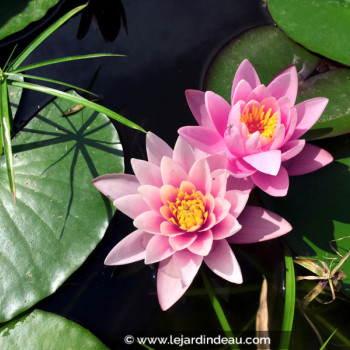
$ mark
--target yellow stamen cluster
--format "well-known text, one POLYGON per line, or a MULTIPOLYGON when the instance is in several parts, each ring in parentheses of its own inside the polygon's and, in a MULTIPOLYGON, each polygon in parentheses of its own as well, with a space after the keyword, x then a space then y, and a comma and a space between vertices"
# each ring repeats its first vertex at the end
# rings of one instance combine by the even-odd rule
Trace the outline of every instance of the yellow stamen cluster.
POLYGON ((270 141, 274 134, 277 125, 277 121, 276 112, 271 116, 272 108, 269 108, 265 114, 264 110, 265 106, 261 105, 259 109, 254 104, 251 109, 251 112, 249 106, 241 116, 241 122, 245 123, 247 127, 249 132, 249 136, 253 134, 253 133, 257 131, 263 136, 270 141))
POLYGON ((169 218, 169 221, 177 225, 182 229, 188 231, 192 231, 200 227, 206 220, 208 216, 208 213, 205 209, 205 199, 203 195, 200 191, 193 192, 189 194, 179 189, 178 190, 178 194, 175 202, 168 201, 169 208, 174 217, 169 218))

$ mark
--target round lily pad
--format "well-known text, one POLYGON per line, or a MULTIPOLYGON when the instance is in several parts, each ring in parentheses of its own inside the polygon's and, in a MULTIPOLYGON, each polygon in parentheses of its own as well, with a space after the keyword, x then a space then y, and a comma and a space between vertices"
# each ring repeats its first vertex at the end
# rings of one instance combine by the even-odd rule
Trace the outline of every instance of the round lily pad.
POLYGON ((319 0, 315 1, 295 0, 268 0, 268 9, 272 17, 279 27, 290 37, 310 50, 336 61, 350 65, 350 43, 348 35, 350 31, 350 9, 349 2, 345 0, 319 0))
POLYGON ((93 334, 79 325, 69 320, 51 313, 45 312, 39 310, 35 310, 30 313, 9 322, 0 329, 0 348, 4 350, 31 350, 48 349, 52 350, 73 349, 90 349, 99 350, 108 349, 105 345, 100 342, 93 334))
POLYGON ((103 236, 114 211, 113 206, 92 185, 91 180, 97 176, 107 173, 123 172, 123 153, 117 132, 107 117, 86 108, 68 117, 63 117, 64 112, 73 107, 72 103, 61 99, 55 99, 40 111, 13 139, 13 160, 17 192, 15 204, 9 190, 4 156, 0 160, 0 196, 1 200, 0 223, 0 323, 10 319, 52 293, 82 264, 103 236))

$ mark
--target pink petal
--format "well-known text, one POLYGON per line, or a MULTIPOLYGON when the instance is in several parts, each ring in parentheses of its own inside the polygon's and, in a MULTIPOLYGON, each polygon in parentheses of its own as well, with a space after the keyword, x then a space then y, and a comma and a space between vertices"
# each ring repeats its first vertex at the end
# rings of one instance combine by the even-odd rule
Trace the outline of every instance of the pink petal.
POLYGON ((294 105, 296 99, 298 87, 298 78, 297 71, 295 66, 291 66, 283 71, 283 72, 274 78, 267 87, 273 97, 277 100, 284 97, 288 97, 291 105, 294 105))
POLYGON ((233 126, 239 129, 241 124, 241 120, 242 108, 244 108, 245 103, 241 101, 239 101, 239 102, 232 106, 232 107, 229 113, 227 122, 227 126, 226 126, 228 129, 233 126))
POLYGON ((192 193, 197 191, 197 189, 195 185, 191 182, 187 181, 182 181, 180 185, 180 190, 188 194, 192 194, 192 193))
POLYGON ((141 185, 147 185, 147 184, 159 187, 162 185, 162 181, 161 177, 160 168, 157 166, 149 162, 143 160, 135 159, 131 159, 131 164, 135 174, 141 185))
POLYGON ((227 164, 226 168, 233 176, 238 177, 244 177, 249 176, 255 173, 256 169, 249 165, 245 160, 241 158, 237 158, 229 155, 227 164))
POLYGON ((118 208, 116 209, 118 209, 126 215, 134 219, 139 215, 146 211, 149 211, 149 207, 145 202, 140 194, 132 194, 130 195, 124 196, 117 199, 112 203, 118 208))
POLYGON ((276 176, 274 176, 258 172, 252 175, 252 179, 255 184, 261 189, 272 196, 280 197, 286 195, 288 191, 289 183, 289 179, 288 174, 285 168, 282 165, 279 172, 276 176))
POLYGON ((196 240, 197 236, 195 233, 185 233, 185 234, 173 236, 169 237, 169 243, 173 249, 177 251, 182 250, 188 247, 189 246, 196 240))
POLYGON ((224 169, 220 169, 213 171, 211 174, 212 178, 212 182, 211 193, 214 198, 218 197, 223 198, 226 192, 226 186, 227 182, 228 174, 224 169))
POLYGON ((235 89, 236 90, 232 90, 232 95, 231 102, 232 106, 236 104, 238 101, 243 100, 241 101, 246 101, 249 95, 252 91, 252 87, 251 86, 247 81, 243 80, 241 80, 237 85, 235 89))
MULTIPOLYGON (((237 70, 234 78, 231 93, 231 101, 234 101, 234 94, 237 86, 241 80, 245 80, 250 86, 253 90, 256 86, 260 85, 260 81, 258 76, 255 70, 251 64, 246 58, 240 65, 237 70)), ((234 104, 233 102, 232 105, 234 104)))
POLYGON ((281 124, 283 124, 287 130, 288 128, 290 123, 291 111, 291 107, 293 106, 290 102, 289 98, 285 96, 286 97, 283 97, 277 101, 279 106, 281 118, 281 124))
POLYGON ((319 118, 323 112, 327 105, 329 99, 321 97, 309 99, 295 106, 297 113, 297 124, 292 138, 295 139, 299 138, 301 136, 312 127, 319 118))
POLYGON ((179 228, 178 226, 171 222, 167 221, 163 221, 160 226, 161 233, 166 236, 170 236, 168 237, 184 234, 185 231, 179 228))
POLYGON ((199 255, 204 256, 208 255, 212 247, 213 241, 213 235, 211 230, 208 230, 197 234, 197 238, 196 239, 187 249, 193 253, 199 255))
POLYGON ((215 126, 214 125, 208 113, 205 102, 205 93, 201 91, 193 90, 186 90, 186 93, 185 91, 187 101, 192 113, 194 116, 197 122, 200 126, 204 126, 209 128, 213 128, 215 126))
POLYGON ((186 141, 194 147, 199 149, 207 153, 212 154, 223 151, 226 148, 223 140, 219 133, 214 129, 210 129, 205 127, 199 126, 187 126, 179 129, 178 132, 186 141))
POLYGON ((240 216, 239 221, 242 226, 241 230, 231 237, 227 239, 229 243, 240 244, 252 243, 259 242, 275 238, 285 234, 293 229, 291 226, 285 219, 274 213, 259 207, 247 206, 240 216))
POLYGON ((211 270, 219 276, 231 282, 241 284, 243 281, 241 272, 240 267, 231 249, 226 240, 214 241, 212 249, 208 256, 204 257, 204 261, 211 270))
POLYGON ((227 200, 223 198, 215 198, 215 203, 214 212, 213 212, 216 218, 216 222, 217 224, 223 220, 228 214, 231 206, 231 203, 227 200))
MULTIPOLYGON (((269 91, 266 86, 262 84, 262 85, 257 86, 251 93, 248 97, 247 101, 253 100, 259 102, 263 101, 263 100, 271 97, 271 95, 269 91)), ((253 103, 256 104, 256 102, 253 103)))
POLYGON ((205 202, 206 200, 205 207, 206 211, 208 211, 208 213, 212 213, 214 209, 215 205, 215 200, 213 196, 209 193, 208 192, 205 196, 205 202))
POLYGON ((230 211, 229 211, 233 216, 237 218, 241 212, 242 212, 245 207, 249 197, 249 193, 236 190, 231 190, 226 192, 225 198, 231 203, 230 211))
POLYGON ((272 175, 276 175, 279 171, 281 164, 281 150, 273 150, 269 151, 255 154, 249 155, 243 158, 246 162, 256 169, 266 174, 272 175))
POLYGON ((208 90, 205 94, 205 100, 207 109, 212 120, 217 130, 220 135, 224 135, 227 125, 228 117, 231 107, 225 99, 218 95, 208 90))
POLYGON ((291 117, 289 127, 287 128, 286 135, 284 141, 284 143, 287 143, 292 137, 294 133, 296 127, 297 121, 297 117, 298 119, 297 113, 295 108, 294 107, 291 111, 291 117))
POLYGON ((103 175, 96 178, 92 181, 93 185, 101 192, 106 196, 113 201, 118 198, 130 194, 136 194, 137 190, 140 185, 139 181, 137 180, 136 176, 127 174, 106 174, 108 175, 103 175))
POLYGON ((284 144, 285 136, 285 126, 282 124, 276 129, 275 134, 272 143, 270 143, 268 148, 271 150, 278 150, 284 144))
POLYGON ((173 151, 167 143, 160 138, 154 134, 150 132, 148 132, 146 136, 146 148, 148 160, 149 162, 154 164, 158 166, 160 165, 160 162, 163 156, 166 156, 172 158, 173 152, 173 151))
POLYGON ((176 252, 173 256, 173 259, 175 267, 182 281, 186 285, 190 285, 192 282, 200 267, 203 260, 203 256, 196 255, 187 250, 186 250, 176 252))
POLYGON ((237 127, 233 126, 226 130, 224 137, 224 141, 226 146, 230 153, 236 156, 236 157, 240 157, 245 155, 245 149, 242 137, 237 127))
POLYGON ((138 191, 141 195, 143 199, 147 204, 150 208, 158 212, 163 205, 163 203, 160 196, 160 189, 157 187, 150 185, 143 185, 138 188, 138 191))
POLYGON ((261 136, 259 132, 260 131, 256 131, 246 140, 245 147, 245 153, 246 155, 253 154, 257 153, 261 151, 261 141, 260 143, 261 136))
POLYGON ((212 228, 213 238, 215 240, 220 240, 231 236, 241 229, 241 225, 240 224, 233 215, 229 214, 220 223, 216 225, 212 228))
POLYGON ((220 153, 217 153, 206 157, 206 160, 209 166, 211 172, 212 172, 218 169, 225 169, 226 167, 226 163, 227 159, 225 151, 220 153))
POLYGON ((157 277, 157 291, 159 303, 163 311, 169 309, 174 303, 180 299, 180 298, 185 292, 188 289, 189 285, 185 285, 182 281, 176 269, 174 264, 173 257, 167 259, 160 262, 159 265, 157 277))
POLYGON ((167 157, 163 157, 161 163, 161 172, 162 180, 164 184, 171 185, 175 187, 179 187, 182 181, 187 180, 187 174, 185 171, 178 163, 171 159, 167 157))
POLYGON ((204 194, 209 193, 211 189, 212 184, 212 180, 210 172, 209 167, 205 159, 198 159, 193 165, 190 170, 189 175, 189 180, 194 184, 195 184, 197 191, 201 191, 204 194))
POLYGON ((136 230, 127 236, 115 246, 107 256, 104 263, 106 265, 121 265, 130 263, 144 259, 146 255, 145 252, 146 245, 145 244, 146 235, 150 236, 144 232, 140 230, 136 230))
POLYGON ((198 228, 198 232, 202 232, 210 229, 215 225, 216 221, 215 215, 212 213, 210 213, 204 225, 199 229, 198 228))
POLYGON ((146 249, 145 260, 145 264, 150 264, 158 262, 167 258, 174 254, 175 252, 172 248, 169 243, 169 238, 164 236, 159 236, 157 235, 152 237, 152 238, 147 245, 146 249))
POLYGON ((159 234, 161 233, 160 228, 161 223, 164 221, 164 218, 159 214, 152 210, 151 211, 147 211, 143 213, 136 217, 133 223, 135 227, 139 228, 139 229, 149 233, 159 234))
POLYGON ((173 160, 178 163, 183 167, 186 172, 188 172, 195 161, 196 160, 192 147, 180 136, 179 136, 174 147, 173 160))
POLYGON ((163 185, 160 189, 160 193, 161 199, 164 205, 168 205, 168 202, 175 202, 178 194, 178 190, 174 186, 170 185, 163 185))
POLYGON ((289 175, 302 175, 316 170, 332 162, 333 158, 331 154, 324 150, 316 146, 310 144, 306 144, 301 152, 295 157, 283 163, 287 170, 289 175))
POLYGON ((281 155, 282 162, 283 162, 294 157, 302 151, 305 145, 305 140, 303 139, 301 140, 293 140, 288 142, 283 146, 282 151, 282 157, 281 155))
POLYGON ((227 181, 227 185, 226 187, 227 191, 233 189, 249 194, 254 186, 255 186, 253 182, 250 177, 241 178, 237 178, 231 175, 231 176, 228 177, 227 181))

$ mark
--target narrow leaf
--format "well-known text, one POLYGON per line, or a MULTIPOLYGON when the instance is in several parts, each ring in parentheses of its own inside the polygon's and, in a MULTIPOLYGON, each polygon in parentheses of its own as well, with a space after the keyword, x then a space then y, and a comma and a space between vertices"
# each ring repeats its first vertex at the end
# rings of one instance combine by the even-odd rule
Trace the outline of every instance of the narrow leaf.
POLYGON ((329 337, 324 343, 320 349, 320 350, 324 350, 326 346, 333 336, 337 331, 337 329, 335 329, 329 337))
POLYGON ((71 56, 60 58, 53 59, 35 63, 30 65, 24 66, 21 67, 16 69, 12 69, 13 67, 10 68, 8 72, 13 73, 17 73, 25 71, 54 64, 61 63, 78 60, 103 57, 125 57, 125 55, 114 54, 108 53, 98 53, 94 54, 90 54, 82 55, 71 56))
POLYGON ((63 16, 49 27, 42 33, 31 42, 17 57, 13 62, 8 71, 17 69, 21 63, 25 60, 32 51, 37 47, 49 36, 70 18, 77 13, 83 9, 88 5, 84 4, 72 10, 63 16))
POLYGON ((283 319, 282 326, 282 332, 280 340, 279 349, 289 349, 290 340, 293 324, 295 304, 295 277, 293 259, 291 253, 285 244, 285 257, 286 279, 286 287, 285 302, 283 319))
POLYGON ((90 91, 84 89, 77 86, 66 83, 59 81, 43 77, 19 73, 20 74, 10 73, 4 73, 11 78, 15 77, 19 77, 31 79, 36 80, 48 82, 57 84, 71 88, 75 90, 78 90, 91 95, 97 96, 97 95, 90 91))
POLYGON ((7 66, 13 55, 18 45, 19 44, 16 44, 13 49, 6 62, 2 70, 5 71, 7 66))
POLYGON ((71 95, 61 91, 54 89, 38 85, 25 82, 20 82, 16 81, 8 80, 8 83, 12 85, 37 91, 52 95, 58 97, 60 97, 92 109, 98 112, 105 114, 109 117, 131 128, 139 130, 146 133, 146 132, 143 128, 124 117, 111 110, 107 108, 97 104, 91 101, 89 101, 81 97, 71 95))
MULTIPOLYGON (((201 269, 201 276, 205 286, 207 292, 212 304, 214 310, 224 332, 227 337, 233 337, 233 333, 222 308, 219 301, 216 296, 215 292, 210 283, 203 269, 201 269)), ((238 345, 235 344, 232 348, 233 349, 239 349, 238 345)))
POLYGON ((15 202, 16 193, 14 177, 14 173, 12 159, 11 133, 11 126, 9 111, 8 96, 6 78, 1 83, 1 96, 0 94, 1 102, 1 116, 0 114, 1 122, 0 124, 1 126, 2 142, 3 144, 6 161, 8 179, 9 181, 10 190, 12 195, 15 202))

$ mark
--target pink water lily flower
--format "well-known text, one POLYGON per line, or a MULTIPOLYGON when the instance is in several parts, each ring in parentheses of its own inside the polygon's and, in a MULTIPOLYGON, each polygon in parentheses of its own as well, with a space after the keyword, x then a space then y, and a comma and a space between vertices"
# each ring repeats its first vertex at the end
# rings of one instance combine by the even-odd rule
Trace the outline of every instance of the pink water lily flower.
POLYGON ((131 162, 135 175, 123 174, 111 174, 98 177, 93 182, 97 189, 110 198, 118 209, 133 219, 136 229, 116 245, 105 260, 105 265, 120 265, 142 260, 147 264, 159 263, 157 278, 157 289, 159 302, 163 310, 168 309, 182 296, 190 285, 203 261, 216 274, 233 283, 242 283, 241 269, 228 243, 251 243, 275 238, 290 231, 292 227, 283 218, 262 208, 247 206, 242 213, 249 195, 230 188, 227 171, 221 168, 225 165, 226 157, 224 153, 198 159, 191 146, 179 137, 173 150, 162 140, 152 133, 148 133, 146 139, 148 161, 132 159, 131 162))
POLYGON ((205 92, 193 90, 186 91, 186 95, 189 106, 199 126, 187 126, 179 129, 179 134, 194 147, 211 154, 223 151, 227 154, 227 161, 226 168, 235 178, 249 178, 252 186, 256 185, 266 192, 273 196, 283 196, 287 194, 289 183, 289 175, 300 175, 319 169, 332 161, 332 156, 324 150, 310 144, 306 144, 304 139, 299 139, 317 121, 328 103, 328 99, 322 97, 310 99, 295 105, 298 86, 298 78, 296 68, 292 66, 285 69, 271 81, 268 86, 262 85, 255 70, 248 60, 244 60, 239 67, 234 77, 231 98, 231 106, 225 99, 210 91, 205 92))

